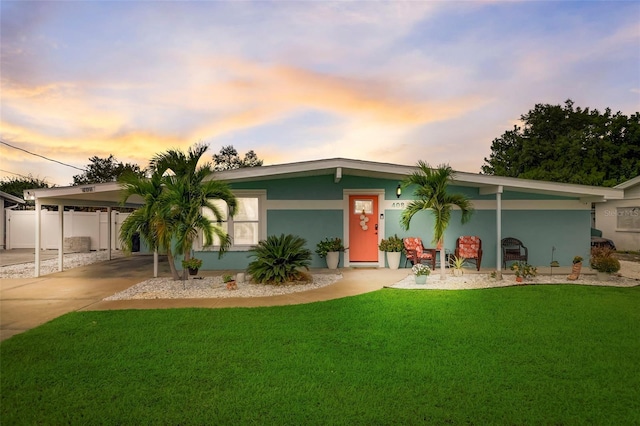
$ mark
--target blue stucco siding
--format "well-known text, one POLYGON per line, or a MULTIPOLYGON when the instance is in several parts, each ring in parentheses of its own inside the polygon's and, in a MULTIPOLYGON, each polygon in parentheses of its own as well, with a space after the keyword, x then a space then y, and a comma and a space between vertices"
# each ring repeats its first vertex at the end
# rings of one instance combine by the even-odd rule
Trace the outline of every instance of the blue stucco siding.
MULTIPOLYGON (((272 210, 267 212, 267 235, 291 234, 299 236, 303 238, 307 241, 307 248, 312 251, 312 262, 311 267, 326 267, 326 261, 315 253, 317 243, 326 238, 333 238, 337 237, 342 238, 344 230, 343 227, 343 215, 342 210, 272 210)), ((345 263, 341 255, 341 266, 345 263)))
POLYGON ((267 191, 267 199, 272 200, 335 200, 342 199, 343 195, 343 188, 341 184, 335 184, 333 175, 323 175, 317 176, 286 179, 279 179, 251 182, 235 183, 231 185, 232 190, 237 189, 258 189, 267 191))
POLYGON ((231 185, 232 190, 267 190, 267 200, 342 200, 344 189, 385 189, 385 199, 395 199, 395 193, 399 180, 376 179, 354 176, 345 176, 336 184, 333 175, 318 176, 287 179, 279 179, 251 182, 235 183, 231 185))
MULTIPOLYGON (((539 267, 550 264, 552 247, 556 248, 553 258, 563 265, 570 265, 573 257, 578 255, 588 259, 590 247, 590 212, 585 210, 502 210, 502 237, 514 237, 519 239, 529 248, 529 263, 539 267)), ((496 212, 489 210, 476 210, 468 223, 460 224, 460 211, 453 211, 449 226, 445 232, 445 247, 453 253, 457 237, 464 235, 475 235, 481 238, 483 247, 482 267, 487 268, 495 268, 497 255, 496 226, 496 212)), ((401 237, 414 236, 422 238, 425 246, 433 247, 433 214, 428 211, 420 212, 413 217, 409 230, 404 230, 400 224, 401 210, 386 210, 385 236, 396 234, 401 237)))
POLYGON ((521 240, 529 249, 530 263, 538 266, 551 263, 552 247, 556 248, 553 258, 563 265, 570 265, 574 256, 580 256, 588 260, 590 251, 590 227, 591 215, 589 210, 542 210, 538 211, 504 211, 502 217, 502 237, 512 236, 521 240))
MULTIPOLYGON (((413 199, 413 188, 405 188, 400 199, 396 199, 396 188, 400 181, 396 179, 380 179, 346 175, 336 184, 334 174, 286 179, 275 179, 251 182, 234 183, 231 189, 265 190, 267 203, 266 220, 266 235, 295 234, 307 240, 307 246, 313 253, 312 267, 325 267, 325 261, 315 254, 316 243, 325 238, 343 237, 345 230, 344 217, 341 200, 345 200, 345 190, 385 190, 385 205, 380 207, 385 216, 384 238, 396 234, 400 237, 413 236, 421 237, 426 246, 433 246, 433 214, 429 211, 420 212, 413 217, 409 231, 400 226, 401 206, 396 205, 395 201, 406 204, 413 199)), ((554 258, 562 265, 570 265, 573 257, 577 255, 588 258, 590 246, 590 213, 588 209, 582 210, 571 203, 575 198, 507 191, 503 194, 502 237, 514 237, 520 239, 529 249, 529 263, 538 266, 547 266, 551 260, 551 249, 555 246, 554 258)), ((496 229, 495 194, 480 195, 478 188, 459 186, 449 186, 450 193, 463 193, 476 203, 476 209, 469 223, 461 224, 459 210, 453 210, 449 226, 445 233, 445 246, 449 251, 454 252, 456 239, 463 235, 478 235, 483 241, 483 267, 489 269, 496 268, 497 250, 500 242, 496 240, 496 229)), ((204 259, 205 269, 244 269, 251 260, 247 251, 227 253, 222 260, 217 260, 217 252, 199 252, 198 256, 204 259)), ((344 255, 340 262, 344 266, 344 255)))

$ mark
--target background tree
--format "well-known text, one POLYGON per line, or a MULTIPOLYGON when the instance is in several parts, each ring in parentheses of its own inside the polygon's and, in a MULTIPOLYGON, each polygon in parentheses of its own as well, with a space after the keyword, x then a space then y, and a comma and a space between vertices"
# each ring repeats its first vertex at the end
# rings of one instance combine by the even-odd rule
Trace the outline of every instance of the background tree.
MULTIPOLYGON (((454 172, 449 165, 441 165, 432 170, 425 161, 419 161, 417 170, 403 180, 403 187, 415 186, 414 196, 415 200, 411 201, 401 214, 401 225, 408 231, 411 220, 416 213, 425 210, 431 210, 434 217, 434 234, 433 243, 437 244, 443 241, 445 231, 449 224, 453 205, 461 209, 461 223, 467 223, 474 211, 471 203, 467 197, 461 194, 450 194, 446 190, 454 172)), ((440 253, 441 279, 445 281, 445 253, 444 244, 440 244, 440 253)))
POLYGON ((89 158, 90 162, 87 166, 85 172, 81 174, 73 176, 73 186, 95 183, 104 183, 117 181, 120 176, 125 172, 132 173, 142 178, 145 176, 145 171, 140 169, 138 165, 131 163, 125 163, 119 162, 112 154, 107 158, 100 158, 96 156, 89 158))
POLYGON ((24 190, 38 188, 49 188, 49 184, 43 180, 29 175, 25 177, 3 178, 0 182, 0 191, 22 198, 24 195, 24 190))
POLYGON ((521 116, 523 127, 516 126, 492 142, 490 157, 484 159, 485 163, 482 167, 482 172, 486 174, 570 183, 604 186, 614 186, 640 174, 640 112, 627 117, 619 112, 613 115, 608 107, 603 114, 596 110, 574 108, 574 101, 568 100, 563 105, 536 104, 534 109, 521 116))
POLYGON ((213 154, 214 166, 214 170, 217 171, 229 170, 241 168, 262 166, 263 161, 259 159, 253 150, 248 151, 241 160, 236 149, 231 145, 227 146, 223 146, 219 154, 213 154))

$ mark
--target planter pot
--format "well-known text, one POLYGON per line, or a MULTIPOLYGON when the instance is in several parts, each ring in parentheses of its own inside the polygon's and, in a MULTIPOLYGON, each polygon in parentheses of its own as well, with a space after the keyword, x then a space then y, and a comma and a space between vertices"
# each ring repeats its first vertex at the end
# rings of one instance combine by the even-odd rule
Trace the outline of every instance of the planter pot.
POLYGON ((454 276, 458 277, 463 275, 463 270, 461 269, 453 269, 452 272, 454 276))
POLYGON ((197 268, 188 268, 189 275, 195 276, 196 275, 197 275, 199 269, 197 268))
POLYGON ((606 272, 603 272, 597 271, 596 274, 598 281, 609 281, 610 277, 610 274, 606 272))
POLYGON ((578 262, 573 264, 571 273, 567 278, 567 279, 572 280, 576 280, 579 278, 581 270, 582 264, 582 262, 578 262))
POLYGON ((236 290, 237 288, 237 286, 236 281, 230 281, 226 283, 226 286, 227 290, 236 290))
POLYGON ((236 282, 241 284, 245 282, 245 274, 243 273, 237 273, 236 278, 236 282))
POLYGON ((327 267, 330 269, 337 269, 338 267, 340 256, 340 252, 335 251, 337 252, 328 252, 326 256, 327 267))
POLYGON ((386 252, 387 263, 388 263, 390 269, 398 269, 400 264, 401 252, 386 252))
POLYGON ((523 277, 516 277, 516 282, 521 283, 523 282, 523 277))
POLYGON ((426 284, 427 278, 429 276, 425 275, 415 275, 415 283, 418 284, 426 284))

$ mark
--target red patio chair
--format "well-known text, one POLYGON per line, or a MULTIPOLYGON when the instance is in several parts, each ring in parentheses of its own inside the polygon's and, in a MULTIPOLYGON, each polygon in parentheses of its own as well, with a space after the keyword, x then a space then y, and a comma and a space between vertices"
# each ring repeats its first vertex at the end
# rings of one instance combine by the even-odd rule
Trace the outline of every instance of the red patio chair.
POLYGON ((455 255, 458 259, 458 257, 463 257, 467 260, 471 260, 475 261, 478 272, 481 264, 482 254, 482 243, 479 237, 475 236, 462 236, 457 239, 456 244, 455 255))
POLYGON ((436 253, 436 249, 428 248, 424 248, 421 238, 417 237, 408 237, 403 239, 406 255, 405 268, 407 265, 407 261, 410 261, 412 265, 423 262, 428 263, 432 270, 435 270, 436 253))

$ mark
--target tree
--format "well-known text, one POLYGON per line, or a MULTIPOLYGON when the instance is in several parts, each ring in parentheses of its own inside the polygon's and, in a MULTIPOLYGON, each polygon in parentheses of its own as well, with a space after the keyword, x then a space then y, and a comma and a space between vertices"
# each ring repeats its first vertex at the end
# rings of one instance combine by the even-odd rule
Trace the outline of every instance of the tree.
POLYGON ((164 189, 159 200, 159 216, 165 219, 169 226, 170 232, 175 242, 175 253, 184 256, 185 261, 190 260, 192 245, 201 230, 205 239, 204 245, 209 246, 213 244, 214 234, 220 241, 219 256, 222 256, 231 244, 230 236, 221 228, 213 225, 207 216, 203 212, 203 208, 208 208, 213 214, 217 222, 221 222, 224 216, 220 210, 211 200, 218 199, 225 202, 230 216, 235 214, 237 202, 235 197, 227 185, 214 179, 207 179, 214 173, 209 162, 198 167, 198 163, 208 147, 202 144, 196 144, 190 148, 187 154, 177 150, 171 150, 155 156, 151 162, 151 167, 154 173, 160 173, 163 177, 164 189))
MULTIPOLYGON (((471 203, 467 197, 461 194, 451 194, 447 192, 448 183, 451 179, 454 172, 449 165, 441 165, 432 170, 426 162, 419 161, 417 170, 403 180, 402 187, 416 186, 414 193, 416 200, 410 202, 401 215, 401 225, 408 231, 413 215, 424 210, 431 210, 434 217, 434 244, 442 243, 446 229, 450 222, 453 205, 461 209, 461 222, 464 224, 470 219, 474 211, 471 203)), ((441 279, 445 281, 445 253, 444 244, 440 244, 441 274, 441 279)))
POLYGON ((133 173, 125 173, 119 177, 119 182, 123 189, 122 205, 133 195, 141 196, 144 200, 143 206, 133 211, 122 223, 120 233, 120 240, 125 250, 131 251, 134 234, 139 234, 152 251, 166 251, 172 277, 177 280, 179 276, 175 266, 175 262, 171 245, 172 232, 170 222, 170 218, 161 216, 160 205, 160 200, 163 190, 163 178, 161 174, 155 171, 148 180, 133 173))
MULTIPOLYGON (((186 154, 178 150, 170 150, 157 155, 152 159, 150 169, 152 174, 150 179, 142 178, 134 173, 124 173, 119 180, 124 189, 123 204, 133 194, 144 197, 145 204, 129 216, 122 225, 120 240, 129 248, 134 233, 138 232, 152 249, 166 249, 173 278, 180 279, 174 264, 174 254, 183 255, 185 260, 191 259, 191 249, 199 231, 203 232, 206 246, 212 245, 215 234, 221 242, 219 256, 222 256, 231 244, 228 234, 218 227, 213 226, 209 219, 203 214, 203 208, 209 208, 218 222, 225 216, 210 199, 220 199, 226 202, 230 217, 236 213, 237 200, 227 185, 213 179, 207 180, 213 172, 210 163, 198 166, 199 161, 207 149, 207 145, 195 144, 186 154)), ((186 278, 185 270, 182 278, 186 278)))
POLYGON ((0 191, 22 198, 24 195, 24 190, 38 188, 47 188, 50 186, 44 180, 28 175, 29 176, 18 178, 5 178, 0 181, 0 191))
POLYGON ((573 101, 567 100, 564 106, 558 105, 538 104, 526 114, 520 116, 524 126, 516 126, 492 142, 490 157, 484 159, 485 163, 482 167, 482 172, 486 174, 580 184, 613 186, 640 175, 640 112, 627 117, 619 112, 613 115, 608 107, 603 114, 596 110, 574 108, 573 101))
POLYGON ((90 162, 87 166, 85 172, 81 174, 73 176, 73 186, 97 183, 103 183, 117 181, 120 176, 126 172, 130 172, 142 178, 145 176, 145 171, 140 169, 138 165, 130 163, 124 163, 117 161, 112 154, 107 158, 100 158, 96 156, 89 158, 90 162))
POLYGON ((236 149, 231 145, 227 146, 223 146, 219 154, 213 154, 214 166, 214 170, 217 171, 229 170, 241 168, 262 166, 263 161, 259 159, 253 150, 248 151, 242 160, 240 158, 236 149))

